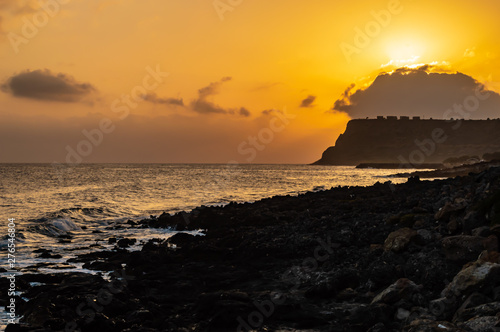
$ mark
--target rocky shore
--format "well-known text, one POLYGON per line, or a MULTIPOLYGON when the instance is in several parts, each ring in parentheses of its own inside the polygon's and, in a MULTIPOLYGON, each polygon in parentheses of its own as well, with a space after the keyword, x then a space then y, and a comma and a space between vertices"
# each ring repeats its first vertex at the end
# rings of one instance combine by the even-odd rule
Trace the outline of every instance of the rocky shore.
POLYGON ((417 171, 409 173, 399 173, 393 176, 396 177, 401 177, 405 178, 418 176, 420 178, 431 178, 465 176, 469 175, 469 173, 477 173, 482 172, 489 169, 493 167, 500 167, 500 161, 484 161, 478 163, 463 165, 452 167, 437 169, 430 171, 417 171))
MULTIPOLYGON (((478 174, 437 181, 421 181, 415 176, 402 185, 379 184, 369 187, 343 187, 291 197, 274 197, 251 204, 233 204, 223 207, 200 207, 190 213, 166 214, 142 221, 133 227, 172 227, 178 230, 204 229, 204 237, 180 233, 165 241, 151 241, 134 253, 127 250, 133 239, 111 239, 117 249, 79 256, 76 261, 85 263, 85 267, 101 271, 112 271, 109 276, 72 273, 46 274, 28 274, 18 277, 17 284, 27 301, 16 297, 19 312, 23 314, 20 325, 9 325, 5 331, 362 331, 500 331, 500 263, 498 251, 500 232, 500 168, 491 168, 478 174)), ((2 290, 8 281, 2 279, 2 290)))

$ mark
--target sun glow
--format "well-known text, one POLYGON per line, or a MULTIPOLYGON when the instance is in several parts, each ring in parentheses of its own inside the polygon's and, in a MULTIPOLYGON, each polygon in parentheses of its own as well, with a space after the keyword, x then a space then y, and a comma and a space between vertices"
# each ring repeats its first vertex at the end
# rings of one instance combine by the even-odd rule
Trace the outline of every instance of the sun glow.
POLYGON ((390 60, 389 61, 388 65, 402 66, 409 65, 416 63, 421 57, 423 53, 422 47, 417 42, 411 41, 413 42, 394 42, 387 46, 386 52, 390 60))

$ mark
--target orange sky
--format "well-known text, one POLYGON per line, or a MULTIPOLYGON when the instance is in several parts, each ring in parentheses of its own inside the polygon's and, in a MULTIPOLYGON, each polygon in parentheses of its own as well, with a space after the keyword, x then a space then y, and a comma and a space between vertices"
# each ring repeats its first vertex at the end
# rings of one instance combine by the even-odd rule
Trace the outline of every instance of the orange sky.
POLYGON ((0 0, 0 121, 0 162, 198 162, 309 163, 318 159, 325 148, 333 144, 349 119, 346 114, 328 112, 351 82, 359 86, 371 82, 380 71, 407 65, 435 63, 449 70, 462 72, 484 83, 492 90, 500 91, 500 46, 498 40, 500 4, 497 0, 465 1, 433 1, 419 0, 383 1, 205 0, 42 0, 43 9, 37 1, 0 0), (29 95, 31 86, 25 80, 22 90, 5 89, 9 80, 15 76, 32 72, 26 79, 55 77, 75 90, 62 95, 52 91, 29 95), (134 93, 144 99, 127 105, 122 99, 134 93), (161 73, 158 82, 148 78, 155 69, 161 73), (99 126, 108 123, 108 133, 99 126), (300 105, 310 95, 309 104, 300 105))

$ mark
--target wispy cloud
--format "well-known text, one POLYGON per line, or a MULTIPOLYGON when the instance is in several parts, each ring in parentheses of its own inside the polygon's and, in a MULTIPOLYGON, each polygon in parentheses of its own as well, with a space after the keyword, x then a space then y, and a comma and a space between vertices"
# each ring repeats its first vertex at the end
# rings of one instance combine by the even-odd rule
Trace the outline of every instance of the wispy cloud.
POLYGON ((156 93, 151 93, 141 96, 144 100, 154 104, 161 104, 179 106, 184 106, 184 103, 182 98, 162 98, 157 96, 156 93))
POLYGON ((247 109, 243 107, 237 108, 225 108, 216 104, 208 99, 212 96, 219 94, 221 86, 232 79, 231 77, 224 77, 220 80, 215 82, 211 82, 208 86, 198 89, 198 98, 191 101, 190 106, 192 110, 198 113, 203 114, 235 114, 248 117, 250 113, 247 109))

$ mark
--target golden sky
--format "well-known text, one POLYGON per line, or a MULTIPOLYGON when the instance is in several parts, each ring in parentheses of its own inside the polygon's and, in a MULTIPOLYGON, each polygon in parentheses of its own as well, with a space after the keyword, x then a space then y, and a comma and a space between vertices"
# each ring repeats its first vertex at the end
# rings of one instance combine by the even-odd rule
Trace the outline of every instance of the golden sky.
POLYGON ((483 83, 491 90, 500 91, 500 45, 498 41, 500 4, 497 0, 453 1, 402 0, 398 1, 266 0, 49 0, 0 0, 0 162, 170 162, 309 163, 318 159, 325 148, 333 144, 350 118, 346 113, 332 111, 334 103, 351 84, 361 87, 372 82, 380 71, 390 71, 398 67, 433 63, 444 71, 464 73, 483 83))

